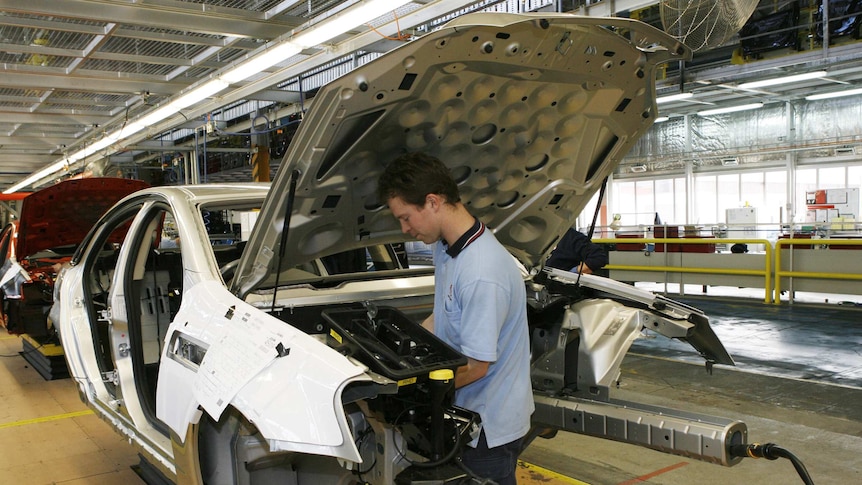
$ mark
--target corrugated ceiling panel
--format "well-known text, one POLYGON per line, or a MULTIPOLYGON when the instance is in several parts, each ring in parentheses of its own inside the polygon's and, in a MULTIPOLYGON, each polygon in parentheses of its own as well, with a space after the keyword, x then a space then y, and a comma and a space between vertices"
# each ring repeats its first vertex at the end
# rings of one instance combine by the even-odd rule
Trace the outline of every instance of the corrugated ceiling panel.
POLYGON ((120 109, 116 106, 110 106, 95 104, 82 106, 81 104, 73 103, 53 102, 49 101, 42 104, 40 112, 53 112, 67 110, 94 112, 101 112, 110 113, 115 110, 120 109))
POLYGON ((227 8, 233 8, 245 10, 257 11, 261 12, 266 11, 280 4, 284 0, 185 0, 189 3, 204 4, 212 6, 227 8))
POLYGON ((111 37, 100 50, 103 52, 120 53, 134 55, 175 58, 178 59, 189 59, 203 51, 206 47, 187 44, 182 44, 121 37, 111 37))
POLYGON ((75 57, 57 56, 52 55, 46 56, 35 54, 14 53, 2 52, 0 55, 0 63, 5 63, 19 65, 30 65, 36 67, 42 66, 47 67, 67 68, 75 61, 75 57))
POLYGON ((109 60, 91 59, 87 59, 80 65, 80 69, 99 71, 107 71, 138 74, 165 76, 175 69, 177 66, 169 65, 150 64, 146 63, 109 60))

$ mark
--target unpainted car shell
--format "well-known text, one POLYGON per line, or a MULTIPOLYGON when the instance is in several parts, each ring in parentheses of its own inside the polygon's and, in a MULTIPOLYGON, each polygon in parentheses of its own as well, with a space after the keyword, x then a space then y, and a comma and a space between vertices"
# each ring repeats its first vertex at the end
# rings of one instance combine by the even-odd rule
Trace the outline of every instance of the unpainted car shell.
MULTIPOLYGON (((83 400, 157 462, 167 475, 176 475, 174 447, 184 448, 188 429, 200 419, 203 410, 217 420, 228 404, 255 423, 273 451, 288 450, 339 457, 350 461, 360 461, 344 415, 340 392, 348 382, 372 379, 365 374, 367 367, 342 355, 321 342, 261 310, 272 301, 261 296, 243 301, 225 289, 199 213, 201 206, 235 200, 262 202, 269 184, 149 188, 124 199, 102 218, 108 221, 135 208, 144 214, 149 206, 160 203, 171 209, 183 246, 183 304, 169 328, 159 370, 156 416, 171 429, 170 438, 151 425, 136 395, 131 356, 118 350, 131 347, 123 289, 129 274, 119 271, 114 274, 109 310, 111 341, 117 367, 115 373, 105 376, 93 351, 93 322, 83 306, 86 255, 98 249, 98 225, 81 246, 70 267, 64 270, 52 320, 61 323, 61 336, 72 375, 76 375, 83 400), (193 342, 205 347, 207 359, 199 365, 182 358, 177 342, 193 342), (117 394, 110 393, 105 382, 116 378, 117 394), (280 343, 288 354, 280 357, 276 346, 280 343)), ((286 290, 285 298, 298 306, 351 301, 381 294, 389 300, 433 293, 433 278, 430 274, 407 281, 378 280, 361 284, 353 282, 321 292, 302 285, 286 290)), ((147 222, 136 219, 128 230, 129 235, 141 231, 147 222)), ((120 250, 118 268, 135 255, 120 250)))

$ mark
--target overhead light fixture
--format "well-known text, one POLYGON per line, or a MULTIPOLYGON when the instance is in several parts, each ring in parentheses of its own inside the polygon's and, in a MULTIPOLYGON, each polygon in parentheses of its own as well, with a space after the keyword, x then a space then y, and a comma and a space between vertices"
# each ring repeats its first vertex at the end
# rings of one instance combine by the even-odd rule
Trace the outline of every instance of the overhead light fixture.
POLYGON ((281 43, 248 60, 231 67, 216 77, 190 90, 176 99, 132 122, 79 151, 70 155, 3 191, 4 194, 13 193, 55 173, 95 153, 177 113, 181 110, 193 105, 227 88, 230 84, 240 82, 301 52, 303 49, 324 43, 343 33, 377 18, 406 4, 412 0, 360 0, 358 3, 287 38, 281 43))
POLYGON ((647 168, 646 165, 640 164, 639 165, 635 165, 631 166, 631 170, 632 172, 641 173, 646 172, 647 168))
POLYGON ((749 110, 758 109, 763 108, 763 103, 752 103, 749 104, 734 106, 705 110, 697 113, 698 116, 707 116, 730 113, 749 110))
POLYGON ((723 166, 738 166, 739 164, 739 159, 736 157, 732 157, 730 158, 725 158, 721 159, 721 162, 723 166))
POLYGON ((296 44, 286 41, 259 55, 228 69, 228 70, 219 77, 231 84, 242 81, 271 67, 301 52, 302 48, 296 44))
POLYGON ((394 11, 411 0, 369 0, 342 11, 322 21, 316 23, 311 27, 305 30, 296 31, 276 46, 245 62, 239 64, 222 74, 221 78, 231 83, 240 82, 293 56, 302 52, 302 50, 326 43, 339 35, 379 17, 389 11, 394 11))
POLYGON ((815 79, 822 78, 828 75, 826 71, 814 71, 807 73, 780 77, 745 83, 738 85, 738 88, 746 90, 749 89, 756 89, 770 86, 793 83, 815 79))
MULTIPOLYGON (((228 82, 219 78, 215 78, 199 86, 176 99, 169 102, 164 106, 157 109, 147 114, 136 122, 141 125, 140 130, 165 119, 180 111, 216 94, 229 86, 228 82)), ((132 134, 131 132, 127 133, 124 128, 122 135, 125 136, 132 134)))
POLYGON ((805 99, 810 101, 827 99, 839 97, 849 96, 862 94, 862 88, 856 88, 858 89, 853 89, 842 91, 823 93, 806 96, 805 99))
POLYGON ((661 117, 657 117, 654 121, 654 123, 660 123, 668 121, 670 118, 667 116, 659 116, 661 117))
POLYGON ((300 45, 307 47, 312 47, 326 42, 339 35, 379 17, 387 12, 396 10, 411 0, 369 0, 338 13, 323 21, 315 24, 313 28, 298 33, 291 40, 300 45))
POLYGON ((685 100, 694 97, 694 93, 686 92, 684 93, 679 93, 660 97, 656 98, 656 103, 659 104, 677 101, 685 100))

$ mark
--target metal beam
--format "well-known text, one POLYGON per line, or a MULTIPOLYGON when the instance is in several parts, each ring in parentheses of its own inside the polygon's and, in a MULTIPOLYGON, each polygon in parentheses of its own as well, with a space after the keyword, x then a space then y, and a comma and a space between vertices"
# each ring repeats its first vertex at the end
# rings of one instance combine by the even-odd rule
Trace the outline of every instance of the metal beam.
MULTIPOLYGON (((153 146, 144 144, 142 145, 133 145, 125 147, 128 150, 132 150, 154 152, 175 152, 187 150, 194 143, 192 142, 183 145, 167 146, 153 146)), ((254 150, 250 148, 236 148, 214 147, 207 146, 206 151, 209 153, 250 153, 254 150)))
POLYGON ((589 5, 583 6, 576 12, 593 17, 607 17, 616 16, 621 12, 635 10, 658 4, 658 0, 606 0, 600 1, 592 0, 589 5))
POLYGON ((0 145, 9 146, 19 145, 24 146, 29 146, 37 143, 45 145, 52 145, 57 146, 70 143, 76 140, 76 137, 72 136, 64 136, 66 137, 43 135, 44 136, 34 135, 18 135, 14 136, 0 136, 0 145))
POLYGON ((201 62, 197 62, 193 59, 172 57, 162 57, 142 55, 136 55, 125 53, 116 53, 94 52, 88 57, 89 59, 119 61, 120 62, 130 62, 146 64, 174 66, 195 66, 216 69, 223 67, 228 64, 225 62, 207 61, 201 62))
POLYGON ((305 20, 282 16, 282 20, 266 19, 262 13, 221 7, 204 4, 166 0, 149 0, 145 2, 131 2, 124 4, 94 0, 65 0, 61 2, 54 0, 3 0, 3 11, 39 16, 64 18, 75 17, 105 22, 147 26, 156 25, 180 31, 191 31, 216 35, 236 36, 240 37, 272 39, 301 24, 305 20))
POLYGON ((143 79, 136 79, 132 77, 119 77, 111 79, 104 78, 105 72, 99 73, 100 78, 96 78, 85 76, 80 72, 75 75, 67 75, 63 72, 56 73, 48 72, 41 74, 16 72, 15 70, 0 69, 0 86, 23 89, 55 89, 79 92, 91 92, 109 94, 136 94, 144 92, 166 96, 174 95, 188 85, 181 82, 160 80, 151 78, 143 79))
POLYGON ((294 91, 274 89, 269 89, 256 92, 252 94, 248 97, 249 100, 268 101, 288 104, 299 103, 301 100, 301 93, 294 91))
POLYGON ((46 164, 57 159, 57 154, 41 153, 27 154, 5 153, 0 153, 0 164, 2 164, 0 171, 24 171, 31 172, 33 164, 46 164))
POLYGON ((103 116, 90 113, 39 113, 11 111, 0 107, 0 116, 8 120, 13 120, 17 124, 26 124, 73 125, 90 126, 104 123, 106 119, 110 119, 110 113, 107 113, 103 116))

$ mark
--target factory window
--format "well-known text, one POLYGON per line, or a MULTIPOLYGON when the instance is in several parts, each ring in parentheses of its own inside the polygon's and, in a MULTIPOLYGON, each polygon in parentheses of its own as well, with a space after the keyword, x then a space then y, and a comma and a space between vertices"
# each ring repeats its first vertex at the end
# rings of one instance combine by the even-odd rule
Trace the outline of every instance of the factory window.
MULTIPOLYGON (((741 193, 740 188, 740 174, 735 173, 731 174, 723 174, 717 176, 717 190, 716 194, 717 218, 710 219, 715 222, 725 222, 726 218, 726 210, 728 209, 740 207, 744 205, 744 198, 741 193)), ((711 220, 707 219, 704 222, 711 220)))
POLYGON ((862 165, 855 166, 851 166, 847 167, 847 188, 858 188, 862 187, 862 165))
POLYGON ((747 172, 739 175, 740 179, 740 202, 743 206, 747 205, 752 207, 765 208, 765 182, 764 184, 765 173, 761 172, 747 172))
POLYGON ((663 222, 672 224, 684 222, 685 212, 682 212, 682 218, 678 218, 675 208, 675 202, 674 179, 654 180, 654 189, 655 197, 654 210, 659 214, 663 222))
POLYGON ((846 168, 842 166, 838 167, 834 167, 818 168, 818 188, 823 189, 842 188, 846 188, 846 168))
POLYGON ((786 204, 788 203, 787 186, 787 172, 783 171, 773 171, 764 173, 763 202, 762 206, 751 204, 756 207, 764 209, 758 211, 758 223, 770 223, 789 222, 790 218, 786 211, 786 204))
MULTIPOLYGON (((686 195, 685 178, 679 177, 666 179, 631 181, 615 181, 609 191, 609 206, 611 214, 607 215, 610 224, 612 214, 620 214, 622 226, 652 225, 657 212, 664 223, 675 224, 686 224, 686 195)), ((590 220, 582 214, 579 227, 587 226, 590 220)), ((592 218, 592 212, 588 213, 592 218)))
POLYGON ((643 181, 635 181, 636 206, 638 215, 638 224, 651 224, 654 222, 655 204, 655 196, 654 181, 650 180, 643 181), (649 214, 653 214, 652 218, 649 214))
POLYGON ((693 198, 694 203, 693 220, 689 222, 696 224, 709 224, 718 221, 718 207, 717 200, 718 196, 717 189, 717 177, 714 175, 700 175, 695 178, 694 186, 695 194, 693 198))

